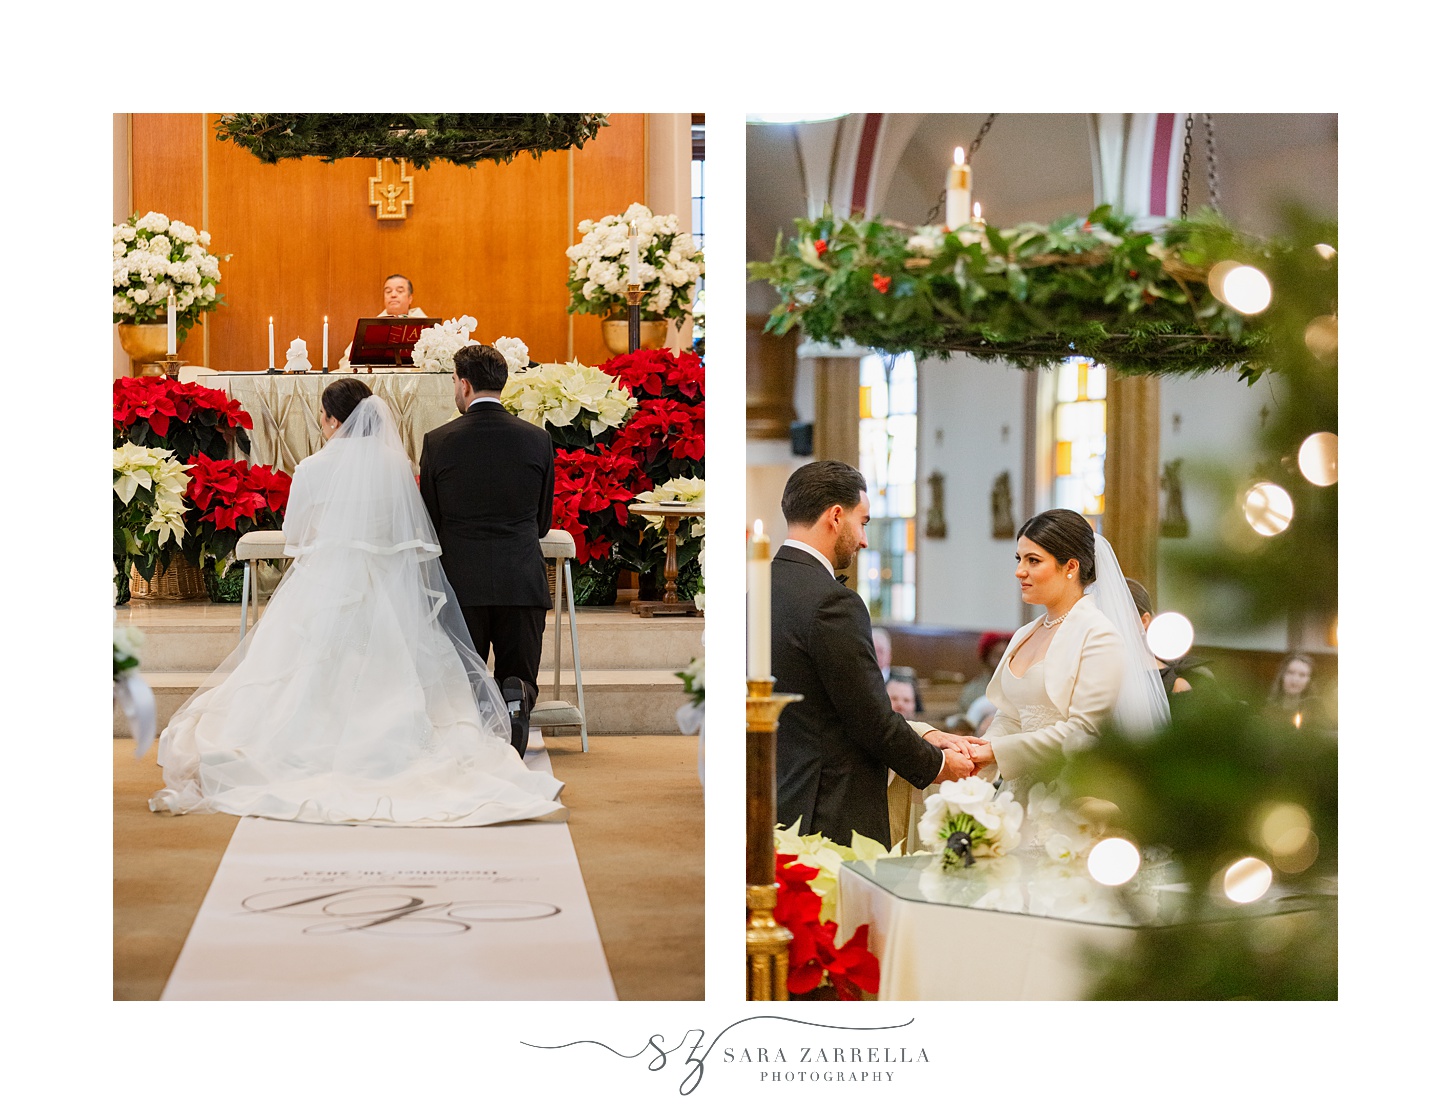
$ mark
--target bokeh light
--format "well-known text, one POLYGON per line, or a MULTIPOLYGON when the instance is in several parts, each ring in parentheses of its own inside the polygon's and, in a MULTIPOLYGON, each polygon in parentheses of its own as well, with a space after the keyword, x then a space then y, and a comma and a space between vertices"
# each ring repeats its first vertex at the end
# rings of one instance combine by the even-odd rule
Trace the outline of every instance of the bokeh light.
POLYGON ((1288 492, 1276 484, 1261 481, 1249 489, 1241 503, 1245 519, 1256 532, 1264 536, 1274 536, 1284 531, 1291 522, 1294 512, 1293 502, 1288 492))
POLYGON ((1307 811, 1298 804, 1279 802, 1266 807, 1259 819, 1257 837, 1262 844, 1274 854, 1283 854, 1297 851, 1311 835, 1311 819, 1307 811))
POLYGON ((1175 612, 1162 612, 1154 618, 1147 629, 1146 636, 1150 650, 1159 660, 1168 661, 1180 658, 1188 652, 1194 641, 1194 631, 1192 623, 1182 614, 1175 612))
POLYGON ((1087 869, 1094 879, 1104 885, 1117 886, 1129 881, 1138 871, 1141 860, 1137 847, 1130 841, 1116 836, 1101 841, 1090 851, 1087 861, 1087 869))
POLYGON ((1328 244, 1318 242, 1315 246, 1315 250, 1320 254, 1322 258, 1328 260, 1334 258, 1337 253, 1335 248, 1328 244))
POLYGON ((1338 477, 1338 438, 1335 433, 1319 432, 1308 436, 1299 448, 1298 461, 1300 472, 1313 484, 1324 487, 1336 484, 1338 477))
POLYGON ((1230 900, 1239 904, 1247 904, 1257 900, 1267 892, 1273 879, 1273 873, 1269 865, 1254 857, 1247 857, 1234 863, 1226 869, 1223 875, 1224 893, 1230 900))
POLYGON ((1224 279, 1231 272, 1242 265, 1234 260, 1224 260, 1214 265, 1210 270, 1206 278, 1206 283, 1212 295, 1218 300, 1222 302, 1226 301, 1224 287, 1224 279))
POLYGON ((1324 315, 1313 318, 1307 325, 1304 332, 1304 340, 1308 349, 1316 359, 1323 363, 1328 363, 1336 357, 1338 350, 1338 317, 1331 315, 1324 315))
POLYGON ((1263 311, 1270 303, 1272 295, 1271 285, 1267 277, 1256 268, 1246 265, 1241 265, 1226 273, 1223 278, 1224 301, 1242 314, 1253 315, 1263 311))

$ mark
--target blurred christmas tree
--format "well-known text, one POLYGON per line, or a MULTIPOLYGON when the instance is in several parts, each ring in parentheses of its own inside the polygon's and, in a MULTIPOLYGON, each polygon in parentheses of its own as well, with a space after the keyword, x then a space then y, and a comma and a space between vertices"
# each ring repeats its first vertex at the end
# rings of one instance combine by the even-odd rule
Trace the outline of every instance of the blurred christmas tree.
MULTIPOLYGON (((1335 716, 1294 718, 1266 714, 1264 683, 1224 673, 1212 693, 1200 688, 1175 703, 1173 723, 1158 737, 1145 743, 1110 734, 1096 747, 1072 756, 1061 774, 1072 793, 1113 802, 1116 832, 1144 848, 1168 848, 1183 871, 1188 916, 1180 925, 1136 932, 1131 949, 1091 959, 1097 980, 1090 996, 1102 999, 1334 999, 1337 995, 1337 924, 1334 891, 1337 840, 1335 716)), ((1233 303, 1242 284, 1264 287, 1253 273, 1232 271, 1237 263, 1268 279, 1269 304, 1256 319, 1272 333, 1264 365, 1243 372, 1251 380, 1268 376, 1280 405, 1264 426, 1254 475, 1223 494, 1240 508, 1204 541, 1176 552, 1168 566, 1180 592, 1203 603, 1202 619, 1247 630, 1271 621, 1288 621, 1291 632, 1322 623, 1332 632, 1337 610, 1337 488, 1335 484, 1337 418, 1336 227, 1299 211, 1287 211, 1283 238, 1271 244, 1252 242, 1214 220, 1196 222, 1195 233, 1216 296, 1233 303)))

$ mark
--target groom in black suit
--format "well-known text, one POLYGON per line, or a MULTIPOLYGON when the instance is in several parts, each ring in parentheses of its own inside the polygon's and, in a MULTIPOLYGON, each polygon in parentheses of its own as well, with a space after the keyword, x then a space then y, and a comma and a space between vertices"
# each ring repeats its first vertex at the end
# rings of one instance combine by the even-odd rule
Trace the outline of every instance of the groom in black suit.
POLYGON ((779 721, 777 756, 777 819, 788 826, 801 817, 801 835, 819 832, 836 842, 850 845, 853 830, 889 846, 891 840, 887 796, 889 769, 919 789, 937 782, 969 776, 974 770, 963 739, 908 721, 893 710, 875 654, 868 611, 860 596, 835 578, 836 570, 847 569, 865 543, 869 508, 863 477, 856 469, 839 461, 817 461, 800 468, 788 479, 781 502, 790 533, 772 562, 772 665, 777 691, 802 694, 803 700, 786 706, 779 721))
POLYGON ((473 344, 458 350, 454 357, 454 395, 461 417, 425 435, 420 462, 420 491, 441 543, 443 569, 455 592, 477 652, 486 659, 492 646, 495 676, 507 702, 519 705, 514 724, 516 750, 527 740, 528 714, 535 703, 545 617, 551 602, 539 540, 550 530, 553 507, 553 447, 548 432, 507 412, 498 399, 509 375, 506 359, 492 346, 473 344))

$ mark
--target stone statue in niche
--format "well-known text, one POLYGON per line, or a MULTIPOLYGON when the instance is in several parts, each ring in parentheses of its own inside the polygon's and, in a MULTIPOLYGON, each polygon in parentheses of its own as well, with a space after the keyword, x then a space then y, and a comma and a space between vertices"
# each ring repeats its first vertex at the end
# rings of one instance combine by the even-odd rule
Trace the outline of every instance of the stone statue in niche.
POLYGON ((927 479, 930 491, 930 499, 925 530, 926 537, 939 539, 947 537, 947 526, 945 518, 943 494, 944 476, 940 471, 934 471, 927 479))
POLYGON ((1012 511, 1012 501, 1009 472, 1005 470, 998 474, 994 482, 991 495, 992 511, 992 538, 997 539, 1011 539, 1015 537, 1016 531, 1012 511))
POLYGON ((1182 457, 1165 463, 1161 480, 1161 487, 1166 494, 1165 510, 1161 520, 1160 530, 1161 536, 1168 538, 1184 538, 1189 536, 1189 524, 1184 510, 1182 486, 1180 473, 1183 462, 1182 457))

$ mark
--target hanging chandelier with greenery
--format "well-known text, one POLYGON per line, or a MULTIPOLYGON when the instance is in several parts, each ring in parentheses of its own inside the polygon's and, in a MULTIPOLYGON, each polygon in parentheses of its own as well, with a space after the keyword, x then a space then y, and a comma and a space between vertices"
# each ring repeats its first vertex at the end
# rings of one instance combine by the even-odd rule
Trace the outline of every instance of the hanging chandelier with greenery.
MULTIPOLYGON (((795 239, 778 238, 773 259, 748 265, 750 277, 771 283, 781 297, 765 328, 782 336, 795 326, 812 341, 850 341, 890 353, 913 352, 919 358, 962 352, 1027 368, 1047 367, 1073 354, 1104 362, 1123 374, 1193 374, 1237 366, 1251 380, 1268 368, 1269 336, 1261 323, 1218 300, 1210 291, 1209 276, 1216 263, 1227 260, 1254 266, 1273 279, 1284 254, 1300 249, 1284 243, 1251 240, 1230 228, 1214 210, 1204 209, 1196 219, 1173 221, 1154 231, 1136 230, 1131 219, 1103 205, 1084 217, 1067 215, 1047 225, 1032 223, 1001 229, 974 223, 950 232, 939 226, 913 228, 880 218, 836 217, 829 210, 817 219, 798 219, 795 239)), ((1328 222, 1317 237, 1334 245, 1334 224, 1328 222)))
POLYGON ((484 114, 222 113, 215 125, 217 140, 234 142, 265 163, 274 164, 284 159, 314 157, 330 162, 343 158, 404 159, 424 170, 434 159, 471 168, 483 160, 506 164, 523 152, 538 158, 544 153, 582 147, 608 124, 608 114, 549 114, 493 113, 484 114))

